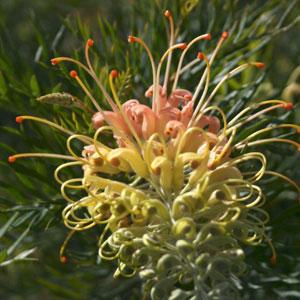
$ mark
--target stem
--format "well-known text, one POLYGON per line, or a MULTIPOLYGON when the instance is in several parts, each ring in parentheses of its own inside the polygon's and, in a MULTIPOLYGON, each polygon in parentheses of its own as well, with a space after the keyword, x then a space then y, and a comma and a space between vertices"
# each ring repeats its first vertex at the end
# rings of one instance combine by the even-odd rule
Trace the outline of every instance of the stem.
POLYGON ((159 112, 160 110, 160 101, 157 100, 159 96, 159 89, 160 73, 162 65, 164 61, 169 55, 172 51, 178 48, 185 48, 186 44, 182 43, 180 43, 170 47, 163 55, 160 60, 158 65, 156 77, 156 82, 154 92, 154 101, 152 104, 152 108, 155 112, 159 112))
POLYGON ((71 62, 77 65, 83 69, 93 78, 103 94, 105 98, 105 99, 111 107, 113 111, 116 111, 116 107, 111 98, 102 84, 94 72, 93 72, 83 64, 80 62, 74 59, 67 57, 58 57, 54 59, 58 61, 58 62, 62 61, 66 61, 71 62))
MULTIPOLYGON (((175 36, 174 35, 174 22, 172 14, 168 11, 166 11, 165 14, 168 18, 170 26, 170 38, 169 47, 172 47, 174 43, 175 36)), ((168 58, 166 70, 164 82, 163 87, 163 93, 167 93, 167 85, 168 83, 170 70, 172 57, 172 53, 173 52, 169 53, 168 58)))
MULTIPOLYGON (((206 34, 202 35, 201 35, 195 38, 189 43, 188 44, 186 48, 182 53, 180 57, 180 58, 177 69, 175 75, 174 84, 173 82, 172 92, 176 89, 177 85, 182 69, 182 64, 185 56, 187 52, 192 46, 195 43, 200 40, 206 39, 207 40, 210 35, 206 34)), ((199 62, 198 61, 198 59, 195 59, 195 63, 199 62)))
POLYGON ((114 99, 124 119, 132 134, 135 138, 142 152, 143 146, 141 141, 139 138, 128 117, 124 112, 121 105, 120 100, 116 92, 115 87, 113 83, 113 77, 111 73, 109 77, 109 82, 111 90, 113 94, 114 99))
POLYGON ((226 81, 236 75, 237 75, 244 70, 249 67, 256 66, 256 63, 247 63, 242 65, 241 65, 234 69, 229 72, 225 75, 223 77, 220 81, 216 86, 207 100, 203 105, 202 108, 205 108, 207 105, 212 99, 220 88, 225 82, 226 81))

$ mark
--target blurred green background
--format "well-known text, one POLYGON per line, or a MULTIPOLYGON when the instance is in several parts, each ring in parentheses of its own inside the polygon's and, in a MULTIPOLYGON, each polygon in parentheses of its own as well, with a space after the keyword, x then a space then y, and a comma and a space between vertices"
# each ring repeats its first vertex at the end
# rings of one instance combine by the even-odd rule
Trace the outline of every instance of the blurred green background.
MULTIPOLYGON (((60 264, 58 256, 59 248, 67 233, 61 221, 60 214, 64 204, 59 194, 59 186, 51 178, 56 162, 35 162, 32 171, 32 161, 15 167, 14 171, 5 163, 7 155, 15 151, 31 151, 34 144, 37 149, 64 150, 63 138, 52 136, 49 130, 30 124, 19 131, 13 119, 19 114, 30 113, 51 119, 60 114, 65 119, 67 110, 52 106, 43 107, 35 101, 36 96, 52 92, 54 87, 60 91, 66 90, 76 94, 77 88, 69 79, 63 76, 68 70, 51 67, 49 61, 56 53, 81 56, 84 42, 90 35, 101 44, 99 54, 103 66, 126 68, 131 72, 130 82, 137 86, 141 83, 150 82, 150 68, 141 66, 146 60, 139 57, 140 50, 129 50, 126 40, 127 34, 139 32, 147 36, 156 57, 165 45, 165 22, 161 12, 166 8, 171 8, 179 18, 186 1, 118 0, 60 0, 0 0, 0 131, 1 153, 0 178, 1 182, 0 197, 1 221, 0 234, 0 263, 8 260, 31 249, 35 249, 32 261, 18 261, 12 264, 0 266, 0 299, 140 299, 138 278, 113 280, 111 263, 98 261, 96 247, 99 228, 76 236, 70 247, 70 262, 64 266, 60 264), (133 55, 132 61, 128 63, 129 54, 133 55), (35 173, 29 178, 26 171, 35 173), (104 27, 107 33, 107 38, 103 32, 104 27), (101 28, 99 20, 104 21, 101 28), (48 183, 41 187, 43 181, 48 183)), ((300 13, 299 1, 266 1, 215 1, 190 1, 198 4, 183 22, 181 37, 189 39, 209 29, 215 37, 224 29, 230 30, 235 28, 231 46, 225 46, 222 61, 228 64, 230 52, 238 46, 237 58, 242 53, 251 53, 247 58, 266 61, 267 71, 261 80, 249 73, 243 80, 250 79, 262 83, 257 91, 250 93, 249 99, 255 97, 282 97, 283 92, 287 100, 292 100, 296 105, 295 113, 286 117, 295 122, 300 123, 299 96, 300 71, 288 82, 292 73, 300 64, 299 46, 300 42, 299 25, 295 20, 300 13), (243 33, 244 28, 254 28, 258 23, 257 39, 248 47, 250 37, 243 33), (265 42, 269 42, 255 53, 251 51, 265 42), (276 26, 284 29, 277 33, 276 26)), ((243 299, 300 299, 299 274, 294 275, 290 283, 284 282, 299 266, 299 258, 293 260, 293 254, 300 251, 300 246, 286 250, 288 268, 284 260, 276 271, 264 266, 269 251, 264 248, 253 254, 252 264, 261 264, 262 268, 248 275, 254 277, 253 287, 248 286, 243 299), (263 284, 259 280, 262 276, 272 278, 263 284), (299 294, 283 294, 290 289, 299 294)), ((290 245, 293 239, 298 238, 299 227, 299 208, 295 208, 291 201, 293 194, 286 192, 278 198, 287 199, 289 204, 272 208, 280 227, 274 234, 284 255, 284 244, 290 245), (291 221, 292 228, 280 226, 287 221, 291 221)), ((280 168, 294 178, 299 179, 299 156, 285 152, 286 164, 282 166, 281 148, 278 148, 272 166, 280 168)), ((229 92, 238 84, 234 82, 221 92, 229 92)), ((192 74, 185 80, 192 86, 194 81, 192 74)), ((279 185, 280 190, 274 190, 279 196, 285 185, 279 185)), ((247 81, 240 83, 239 89, 245 85, 247 81)), ((129 88, 128 95, 135 88, 129 88)))

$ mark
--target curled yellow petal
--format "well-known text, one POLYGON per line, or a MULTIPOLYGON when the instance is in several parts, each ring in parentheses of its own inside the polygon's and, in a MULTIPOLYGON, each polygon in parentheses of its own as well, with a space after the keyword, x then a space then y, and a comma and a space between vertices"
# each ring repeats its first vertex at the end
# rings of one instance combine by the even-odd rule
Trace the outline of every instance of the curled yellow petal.
POLYGON ((172 215, 175 220, 187 216, 191 216, 192 214, 195 210, 197 205, 197 201, 196 198, 194 198, 192 193, 186 193, 186 194, 178 196, 175 200, 172 206, 172 215))
POLYGON ((172 162, 165 157, 161 156, 159 156, 155 158, 151 164, 151 168, 154 174, 155 175, 159 177, 159 181, 162 188, 167 191, 170 191, 172 187, 173 171, 172 172, 173 166, 172 162))
POLYGON ((138 152, 132 149, 124 148, 118 148, 109 152, 109 153, 106 157, 106 158, 113 166, 117 167, 123 171, 128 172, 134 172, 139 176, 144 177, 142 178, 147 178, 148 174, 147 168, 145 163, 141 157, 138 152))
POLYGON ((176 236, 185 237, 190 240, 192 240, 196 235, 196 225, 192 218, 186 217, 185 217, 176 221, 172 228, 173 232, 176 236))
POLYGON ((167 208, 162 202, 162 201, 155 199, 150 199, 146 201, 145 201, 142 212, 143 212, 144 215, 151 218, 151 217, 155 217, 157 215, 165 220, 169 220, 170 218, 169 212, 167 208))

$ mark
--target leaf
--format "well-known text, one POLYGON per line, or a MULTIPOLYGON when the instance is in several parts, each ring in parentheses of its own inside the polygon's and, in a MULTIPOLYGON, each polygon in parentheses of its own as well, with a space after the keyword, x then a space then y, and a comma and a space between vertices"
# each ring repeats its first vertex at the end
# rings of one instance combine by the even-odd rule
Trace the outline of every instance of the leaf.
POLYGON ((40 89, 37 79, 35 75, 32 75, 30 81, 30 85, 32 93, 34 97, 38 97, 40 94, 40 89))
POLYGON ((5 95, 6 95, 8 90, 7 85, 7 84, 4 77, 2 72, 0 70, 0 95, 4 96, 5 95))
POLYGON ((21 214, 23 215, 21 216, 15 220, 14 225, 13 223, 14 227, 17 227, 21 225, 34 215, 35 212, 34 211, 30 211, 26 213, 21 214))
POLYGON ((28 234, 33 223, 36 221, 36 217, 34 217, 31 221, 27 227, 23 232, 17 239, 7 250, 7 254, 9 255, 14 251, 27 235, 28 234))
POLYGON ((9 153, 15 153, 15 149, 6 144, 2 143, 0 143, 0 148, 1 148, 8 152, 9 153))
POLYGON ((7 254, 10 255, 18 246, 26 236, 29 232, 30 230, 30 226, 28 226, 24 231, 18 238, 7 250, 7 254))
POLYGON ((4 250, 0 251, 0 264, 5 261, 5 260, 7 257, 7 252, 4 248, 4 250))
POLYGON ((10 226, 18 216, 19 214, 19 212, 15 212, 9 220, 1 227, 0 232, 0 237, 1 239, 9 228, 10 226))
POLYGON ((38 278, 37 280, 38 284, 43 286, 50 290, 54 291, 54 292, 64 298, 61 299, 72 299, 77 300, 83 299, 76 292, 72 290, 72 288, 63 287, 59 284, 54 282, 52 282, 49 280, 38 278))
MULTIPOLYGON (((32 254, 32 253, 36 251, 36 248, 30 248, 32 249, 25 250, 23 251, 19 254, 13 258, 5 261, 1 263, 0 262, 0 267, 3 267, 8 265, 16 261, 28 259, 28 256, 32 254)), ((31 258, 30 260, 32 260, 31 258)))

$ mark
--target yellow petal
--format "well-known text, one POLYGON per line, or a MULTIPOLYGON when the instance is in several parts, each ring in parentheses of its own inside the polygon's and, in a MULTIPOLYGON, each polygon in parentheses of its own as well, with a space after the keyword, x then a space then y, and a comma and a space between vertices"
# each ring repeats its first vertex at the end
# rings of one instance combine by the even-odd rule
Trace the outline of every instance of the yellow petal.
POLYGON ((134 172, 139 176, 145 178, 149 177, 148 176, 147 166, 139 154, 139 153, 132 149, 124 148, 118 148, 109 152, 109 153, 106 157, 106 159, 116 167, 117 167, 123 171, 128 172, 134 172))
POLYGON ((165 157, 161 156, 159 156, 155 158, 151 164, 151 170, 152 168, 154 174, 159 177, 159 181, 162 188, 167 191, 170 191, 172 187, 173 175, 173 166, 172 162, 165 157))

